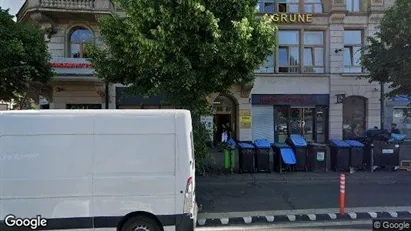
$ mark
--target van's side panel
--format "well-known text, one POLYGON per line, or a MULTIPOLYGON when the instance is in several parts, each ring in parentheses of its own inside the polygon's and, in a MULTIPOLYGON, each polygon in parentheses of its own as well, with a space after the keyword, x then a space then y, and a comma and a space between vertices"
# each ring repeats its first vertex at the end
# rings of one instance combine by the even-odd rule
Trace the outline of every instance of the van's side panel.
POLYGON ((95 145, 93 165, 93 215, 97 217, 106 216, 123 216, 131 212, 140 211, 149 212, 159 217, 173 215, 175 214, 175 155, 175 135, 174 113, 162 115, 119 115, 99 116, 95 118, 95 145))
POLYGON ((93 140, 93 117, 83 115, 57 116, 28 114, 3 114, 1 122, 3 135, 1 139, 0 150, 1 159, 0 164, 0 185, 2 185, 0 194, 1 210, 0 216, 2 220, 8 214, 13 214, 19 217, 34 217, 39 214, 45 218, 87 217, 91 220, 91 199, 92 179, 90 168, 92 162, 93 140))

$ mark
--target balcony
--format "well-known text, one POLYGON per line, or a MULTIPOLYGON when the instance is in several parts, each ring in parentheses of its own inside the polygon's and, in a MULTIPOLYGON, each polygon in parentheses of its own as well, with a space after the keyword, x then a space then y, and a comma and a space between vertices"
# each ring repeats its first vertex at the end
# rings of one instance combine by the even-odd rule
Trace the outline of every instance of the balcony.
POLYGON ((36 13, 41 13, 50 18, 55 20, 62 19, 71 19, 74 17, 83 19, 87 20, 92 18, 97 14, 113 14, 118 12, 122 10, 117 6, 110 0, 26 0, 24 4, 17 14, 18 21, 25 21, 31 14, 36 13))

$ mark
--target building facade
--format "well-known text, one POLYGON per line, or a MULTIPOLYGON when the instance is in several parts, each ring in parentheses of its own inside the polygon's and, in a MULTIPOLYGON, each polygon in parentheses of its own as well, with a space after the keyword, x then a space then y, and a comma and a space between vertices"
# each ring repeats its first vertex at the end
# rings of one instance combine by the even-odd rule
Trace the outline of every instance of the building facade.
MULTIPOLYGON (((217 142, 223 124, 231 127, 234 138, 247 141, 262 138, 272 141, 283 141, 289 134, 301 134, 309 141, 324 142, 331 138, 345 138, 364 135, 366 128, 380 125, 380 86, 358 78, 365 75, 359 64, 360 48, 365 42, 366 37, 374 34, 385 9, 393 4, 394 0, 260 0, 257 7, 260 14, 273 14, 279 28, 277 35, 277 45, 273 53, 256 72, 256 78, 253 84, 232 86, 231 94, 225 95, 214 94, 209 97, 214 109, 213 123, 217 129, 215 138, 217 142)), ((65 0, 27 0, 17 15, 18 21, 36 21, 49 33, 47 37, 53 65, 58 76, 44 90, 47 99, 41 99, 44 108, 63 109, 67 108, 100 109, 108 108, 133 109, 171 108, 161 104, 162 97, 158 96, 144 101, 141 97, 127 95, 125 91, 127 87, 113 84, 107 86, 94 76, 84 49, 85 43, 90 42, 104 46, 99 40, 100 34, 96 19, 103 14, 125 14, 121 9, 109 0, 65 0)))

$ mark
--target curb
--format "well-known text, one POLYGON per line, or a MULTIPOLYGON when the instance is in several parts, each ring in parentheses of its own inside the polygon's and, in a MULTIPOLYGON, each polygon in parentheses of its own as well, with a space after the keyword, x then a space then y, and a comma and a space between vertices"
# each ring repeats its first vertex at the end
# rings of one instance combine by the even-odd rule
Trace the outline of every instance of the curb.
POLYGON ((199 218, 197 222, 197 227, 211 227, 216 226, 245 225, 268 224, 298 222, 321 222, 340 221, 367 220, 376 219, 403 218, 407 218, 411 219, 411 211, 399 211, 393 212, 355 212, 345 213, 344 215, 340 215, 336 213, 320 214, 310 214, 290 215, 256 216, 241 217, 221 218, 199 218))

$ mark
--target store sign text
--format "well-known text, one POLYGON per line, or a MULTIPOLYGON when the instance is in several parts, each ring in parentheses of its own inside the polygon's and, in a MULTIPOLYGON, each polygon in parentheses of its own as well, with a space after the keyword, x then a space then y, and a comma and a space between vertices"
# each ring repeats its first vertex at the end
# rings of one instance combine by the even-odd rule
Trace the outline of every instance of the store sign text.
POLYGON ((282 98, 276 97, 261 97, 260 99, 260 103, 303 103, 305 102, 305 98, 286 97, 280 97, 282 98))
POLYGON ((272 15, 272 18, 275 23, 311 23, 313 20, 313 15, 311 14, 289 14, 281 13, 279 14, 277 13, 272 15))

